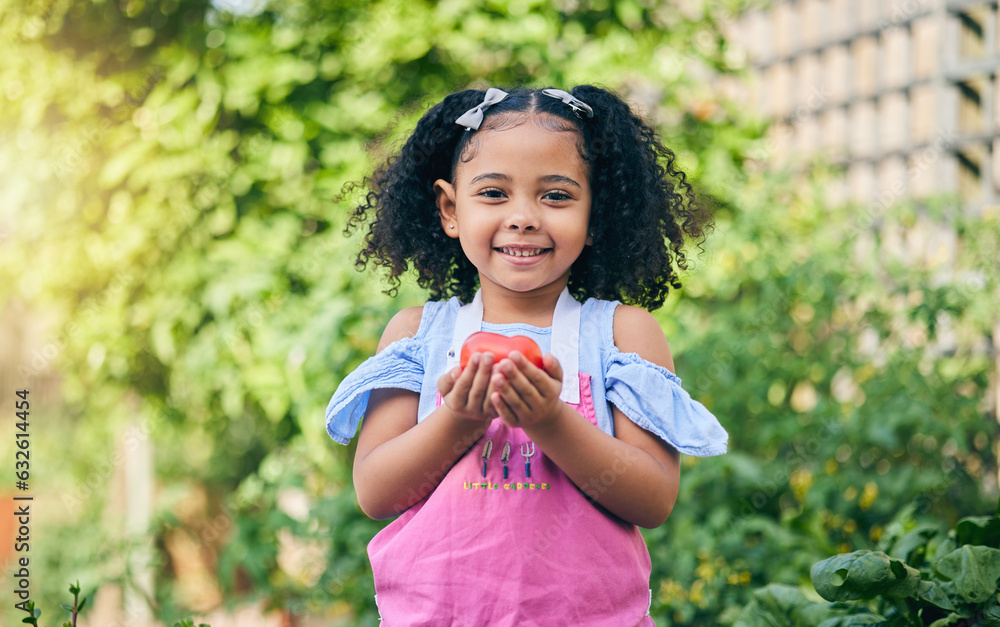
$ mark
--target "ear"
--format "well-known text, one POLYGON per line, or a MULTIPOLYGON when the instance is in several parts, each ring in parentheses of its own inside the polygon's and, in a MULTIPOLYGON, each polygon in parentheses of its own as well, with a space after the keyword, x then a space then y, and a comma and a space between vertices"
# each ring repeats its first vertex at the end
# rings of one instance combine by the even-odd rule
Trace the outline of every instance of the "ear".
POLYGON ((436 202, 441 220, 442 228, 447 236, 457 239, 459 231, 456 211, 455 190, 452 184, 442 179, 438 179, 434 184, 434 190, 436 197, 436 202))

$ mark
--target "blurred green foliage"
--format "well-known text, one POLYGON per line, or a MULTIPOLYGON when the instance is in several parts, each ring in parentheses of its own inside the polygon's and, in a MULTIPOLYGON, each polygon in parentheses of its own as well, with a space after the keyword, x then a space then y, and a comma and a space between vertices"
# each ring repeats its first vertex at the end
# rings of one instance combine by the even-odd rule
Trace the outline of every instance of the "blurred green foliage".
POLYGON ((811 601, 801 590, 780 584, 771 584, 758 590, 733 625, 737 627, 751 627, 784 624, 806 627, 848 627, 852 625, 869 625, 906 627, 962 625, 1000 626, 1000 504, 993 517, 977 516, 964 518, 948 532, 934 525, 917 523, 912 506, 903 508, 878 542, 878 551, 860 550, 834 556, 817 563, 811 568, 811 578, 817 592, 830 603, 811 601))
POLYGON ((39 546, 48 577, 39 583, 42 600, 59 598, 59 580, 131 581, 122 557, 138 549, 103 520, 109 451, 127 423, 139 421, 155 444, 157 488, 155 528, 156 613, 167 622, 191 615, 192 596, 179 575, 178 546, 194 546, 230 606, 258 600, 286 611, 373 625, 377 621, 365 545, 381 526, 358 511, 349 479, 353 447, 336 447, 323 431, 323 408, 340 379, 374 351, 381 329, 395 310, 426 298, 410 284, 391 301, 374 278, 352 268, 358 240, 340 234, 355 196, 339 192, 396 148, 426 109, 450 92, 470 86, 602 84, 623 90, 659 128, 702 194, 718 206, 718 227, 692 265, 683 290, 658 312, 687 389, 718 415, 731 434, 731 453, 721 458, 685 460, 679 505, 665 526, 646 533, 654 565, 654 616, 659 624, 704 625, 733 619, 758 588, 775 582, 808 590, 810 565, 835 553, 873 547, 899 509, 912 505, 916 516, 950 524, 965 515, 985 513, 995 488, 998 425, 985 400, 992 365, 988 339, 996 310, 999 219, 966 217, 952 201, 881 209, 828 206, 822 186, 830 175, 819 165, 793 177, 766 167, 774 148, 742 103, 725 101, 711 86, 712 77, 739 76, 743 60, 723 36, 743 2, 666 3, 642 1, 312 2, 243 3, 260 11, 233 15, 202 0, 0 0, 0 169, 0 302, 24 302, 49 316, 47 343, 20 371, 29 385, 51 368, 60 373, 63 401, 46 428, 73 441, 49 471, 65 513, 39 546), (960 242, 953 270, 920 246, 924 220, 956 230, 960 242))
POLYGON ((753 175, 740 187, 740 210, 715 238, 698 276, 709 278, 691 286, 665 317, 665 327, 676 325, 677 368, 688 389, 726 422, 732 437, 730 454, 717 460, 688 459, 683 471, 678 510, 666 525, 647 534, 661 583, 660 609, 678 624, 699 624, 739 618, 738 604, 723 609, 755 588, 774 582, 801 586, 817 600, 807 577, 812 564, 833 554, 874 547, 899 509, 912 506, 917 518, 951 524, 964 515, 989 513, 996 489, 997 423, 988 410, 992 359, 988 349, 1000 273, 996 259, 1000 221, 974 218, 949 210, 950 204, 896 207, 879 216, 881 229, 867 228, 863 210, 830 210, 819 203, 813 184, 753 175), (944 268, 936 247, 922 245, 917 213, 924 213, 932 230, 955 228, 961 237, 954 270, 944 268), (904 266, 899 254, 908 247, 916 252, 904 266))

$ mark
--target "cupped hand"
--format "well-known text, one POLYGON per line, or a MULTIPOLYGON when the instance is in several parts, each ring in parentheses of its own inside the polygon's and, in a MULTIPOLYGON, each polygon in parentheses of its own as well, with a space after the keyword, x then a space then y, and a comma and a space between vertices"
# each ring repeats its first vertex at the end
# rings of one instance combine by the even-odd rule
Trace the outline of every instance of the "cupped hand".
POLYGON ((521 353, 514 351, 505 359, 501 360, 494 369, 494 373, 491 383, 494 390, 490 396, 490 400, 500 418, 509 426, 528 429, 543 426, 555 421, 561 412, 563 403, 559 397, 561 392, 563 372, 558 360, 550 353, 543 356, 544 369, 539 368, 526 359, 521 353))
POLYGON ((460 417, 471 420, 492 420, 497 414, 489 400, 489 394, 492 390, 490 383, 493 366, 493 353, 473 353, 466 368, 457 367, 452 369, 439 378, 438 389, 445 405, 460 417))

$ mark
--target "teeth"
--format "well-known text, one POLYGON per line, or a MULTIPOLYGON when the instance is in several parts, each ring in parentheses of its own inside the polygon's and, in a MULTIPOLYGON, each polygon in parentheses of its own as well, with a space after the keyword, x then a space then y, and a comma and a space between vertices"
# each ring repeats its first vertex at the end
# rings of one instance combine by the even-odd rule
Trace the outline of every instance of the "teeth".
POLYGON ((543 249, 523 249, 501 248, 500 250, 505 253, 514 256, 521 257, 525 257, 536 256, 543 253, 543 249))

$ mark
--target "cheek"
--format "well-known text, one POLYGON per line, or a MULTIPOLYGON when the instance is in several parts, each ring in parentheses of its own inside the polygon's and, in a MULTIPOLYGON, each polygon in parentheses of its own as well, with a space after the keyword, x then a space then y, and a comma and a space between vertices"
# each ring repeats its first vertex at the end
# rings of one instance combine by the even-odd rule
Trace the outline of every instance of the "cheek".
POLYGON ((463 242, 464 243, 474 244, 489 240, 492 236, 494 227, 490 222, 481 215, 470 212, 460 217, 462 221, 459 226, 463 242))
POLYGON ((471 229, 464 229, 459 240, 464 256, 475 265, 481 257, 488 250, 490 241, 488 237, 483 235, 482 230, 474 231, 471 229))
POLYGON ((583 242, 588 237, 590 230, 590 226, 587 219, 578 216, 573 218, 568 217, 557 227, 557 232, 561 233, 567 241, 579 241, 583 242))

